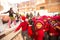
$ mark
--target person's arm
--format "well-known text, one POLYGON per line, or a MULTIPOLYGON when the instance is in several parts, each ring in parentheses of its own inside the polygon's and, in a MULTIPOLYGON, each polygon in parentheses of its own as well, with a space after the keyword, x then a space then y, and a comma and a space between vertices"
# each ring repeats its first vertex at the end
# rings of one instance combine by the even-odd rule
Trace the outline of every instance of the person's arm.
POLYGON ((21 22, 17 28, 16 28, 14 32, 16 32, 22 27, 22 23, 21 22))
POLYGON ((0 14, 5 14, 9 12, 8 10, 7 12, 2 13, 0 14))
POLYGON ((60 26, 56 26, 56 28, 60 30, 60 26))

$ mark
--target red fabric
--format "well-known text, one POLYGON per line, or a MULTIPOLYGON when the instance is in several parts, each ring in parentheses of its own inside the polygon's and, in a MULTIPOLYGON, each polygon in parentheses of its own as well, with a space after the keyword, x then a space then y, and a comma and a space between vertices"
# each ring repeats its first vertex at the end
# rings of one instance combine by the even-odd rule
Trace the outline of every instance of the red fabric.
POLYGON ((22 31, 24 31, 28 29, 28 24, 25 20, 24 22, 20 23, 20 25, 14 30, 17 31, 22 27, 22 31))
POLYGON ((34 17, 33 16, 32 20, 35 24, 36 18, 37 17, 34 17))
POLYGON ((21 19, 24 20, 27 18, 25 16, 21 16, 21 19))
POLYGON ((43 40, 44 36, 44 34, 43 30, 36 30, 36 36, 35 40, 43 40))
POLYGON ((48 17, 44 15, 44 16, 41 17, 42 20, 46 19, 46 21, 48 17))
POLYGON ((32 36, 32 31, 31 27, 33 26, 28 26, 28 35, 31 36, 32 36))
POLYGON ((44 25, 44 29, 46 32, 49 31, 49 23, 47 21, 44 25))
POLYGON ((53 16, 54 19, 60 21, 60 15, 58 16, 53 16))
POLYGON ((44 34, 43 28, 44 24, 45 23, 41 20, 37 20, 35 24, 36 31, 35 29, 36 32, 35 33, 36 35, 35 40, 43 40, 44 34), (36 24, 40 22, 42 25, 43 26, 39 29, 37 29, 36 24))
POLYGON ((51 26, 49 28, 49 33, 50 33, 54 34, 51 36, 58 36, 59 32, 58 34, 58 31, 51 26))
MULTIPOLYGON (((57 29, 57 30, 60 36, 60 29, 57 29)), ((57 26, 59 26, 60 28, 60 21, 57 26)))

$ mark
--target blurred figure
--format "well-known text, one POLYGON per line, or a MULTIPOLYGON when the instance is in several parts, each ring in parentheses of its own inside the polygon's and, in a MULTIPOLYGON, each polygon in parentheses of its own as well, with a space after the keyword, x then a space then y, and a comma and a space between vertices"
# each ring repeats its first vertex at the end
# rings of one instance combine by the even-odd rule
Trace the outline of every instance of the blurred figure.
POLYGON ((43 29, 44 33, 44 40, 50 40, 48 39, 49 37, 48 33, 49 27, 48 18, 50 18, 45 15, 40 18, 44 21, 44 28, 43 26, 44 30, 43 29))
POLYGON ((56 19, 57 23, 56 28, 59 34, 59 39, 57 40, 60 40, 60 14, 53 17, 56 19))
POLYGON ((39 20, 37 20, 35 24, 35 40, 43 40, 44 36, 44 33, 43 28, 44 24, 43 21, 39 20))
POLYGON ((17 12, 15 18, 17 19, 15 19, 17 23, 19 20, 20 16, 17 12))
POLYGON ((41 18, 40 17, 39 11, 36 18, 37 19, 41 18))
POLYGON ((30 15, 30 19, 32 19, 33 15, 31 11, 30 15))
POLYGON ((28 31, 29 39, 32 40, 34 39, 35 32, 35 28, 34 23, 35 19, 34 21, 33 18, 28 21, 29 22, 28 31))
POLYGON ((28 22, 24 20, 26 20, 26 17, 25 16, 21 16, 22 21, 19 25, 15 30, 15 32, 18 31, 22 26, 22 34, 23 40, 29 40, 28 35, 28 22))
POLYGON ((9 17, 13 17, 13 14, 15 14, 12 8, 9 8, 11 9, 6 12, 5 11, 5 15, 7 13, 9 13, 9 17))
MULTIPOLYGON (((13 10, 12 9, 11 7, 10 10, 9 9, 6 13, 5 11, 4 14, 9 13, 10 20, 8 22, 10 28, 10 24, 14 21, 14 24, 16 24, 15 17, 14 19, 13 14, 15 14, 13 10)), ((4 22, 3 19, 2 21, 4 22)), ((7 17, 6 16, 6 18, 7 18, 7 17)))
POLYGON ((51 23, 50 21, 49 32, 49 40, 58 40, 59 33, 58 32, 56 28, 57 23, 55 18, 52 18, 51 23))
POLYGON ((26 17, 28 20, 29 18, 29 14, 27 12, 26 17))

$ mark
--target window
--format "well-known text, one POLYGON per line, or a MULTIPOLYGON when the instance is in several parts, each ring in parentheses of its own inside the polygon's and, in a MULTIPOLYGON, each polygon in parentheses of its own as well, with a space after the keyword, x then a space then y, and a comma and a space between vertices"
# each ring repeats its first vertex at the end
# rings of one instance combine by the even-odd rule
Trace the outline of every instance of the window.
POLYGON ((40 9, 44 9, 46 7, 40 7, 40 9))

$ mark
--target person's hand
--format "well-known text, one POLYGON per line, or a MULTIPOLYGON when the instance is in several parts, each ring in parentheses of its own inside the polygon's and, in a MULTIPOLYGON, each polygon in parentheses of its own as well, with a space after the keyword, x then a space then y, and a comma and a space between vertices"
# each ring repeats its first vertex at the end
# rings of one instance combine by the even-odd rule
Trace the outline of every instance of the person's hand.
POLYGON ((60 30, 60 27, 58 26, 55 27, 60 30))
POLYGON ((44 29, 43 31, 45 32, 47 30, 44 29))
POLYGON ((3 14, 2 12, 1 14, 3 14))
POLYGON ((48 34, 51 36, 53 36, 53 33, 48 34))
POLYGON ((6 13, 2 13, 0 14, 4 14, 6 13))

